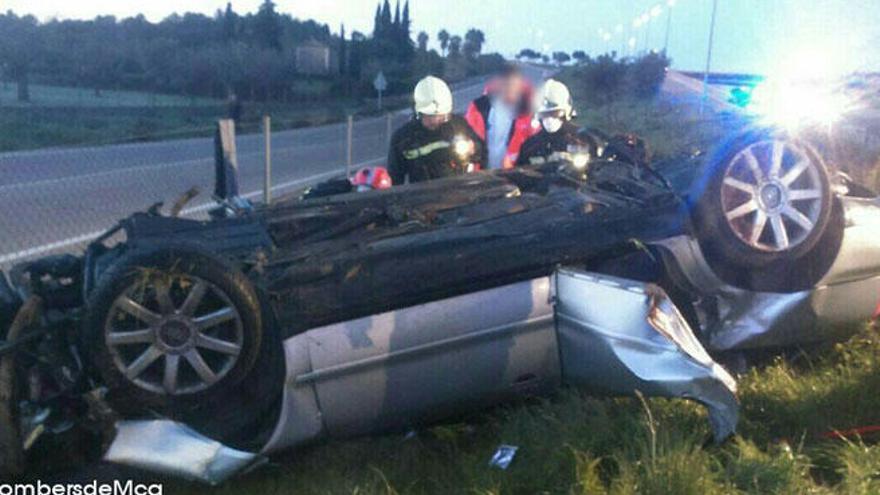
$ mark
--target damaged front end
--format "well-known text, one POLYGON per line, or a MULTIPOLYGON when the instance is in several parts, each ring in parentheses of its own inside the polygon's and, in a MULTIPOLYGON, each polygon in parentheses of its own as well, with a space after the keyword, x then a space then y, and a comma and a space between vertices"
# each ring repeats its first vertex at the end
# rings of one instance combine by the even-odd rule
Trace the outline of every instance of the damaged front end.
POLYGON ((4 274, 0 273, 0 405, 0 477, 19 478, 25 476, 26 458, 40 458, 43 470, 66 468, 100 454, 100 447, 115 419, 115 414, 103 401, 102 386, 87 377, 79 346, 79 322, 82 313, 80 268, 82 259, 72 256, 57 256, 14 267, 10 273, 11 285, 4 274), (56 465, 54 453, 61 451, 73 453, 60 465, 56 465))
POLYGON ((844 229, 838 246, 826 253, 819 251, 809 260, 800 260, 789 268, 799 273, 764 270, 773 276, 795 278, 799 275, 810 274, 809 283, 787 290, 748 290, 728 282, 717 273, 704 253, 698 241, 688 236, 676 236, 656 244, 671 256, 678 284, 694 296, 694 308, 701 327, 703 341, 711 352, 734 352, 813 345, 820 343, 846 340, 872 318, 876 322, 880 316, 880 247, 876 240, 880 225, 880 199, 843 198, 842 205, 844 229), (820 269, 811 268, 816 258, 820 269))
POLYGON ((189 480, 202 482, 212 485, 216 485, 239 473, 256 466, 266 459, 258 455, 233 449, 200 434, 194 430, 180 423, 168 420, 142 420, 140 421, 120 421, 116 426, 115 438, 104 456, 105 461, 189 480))

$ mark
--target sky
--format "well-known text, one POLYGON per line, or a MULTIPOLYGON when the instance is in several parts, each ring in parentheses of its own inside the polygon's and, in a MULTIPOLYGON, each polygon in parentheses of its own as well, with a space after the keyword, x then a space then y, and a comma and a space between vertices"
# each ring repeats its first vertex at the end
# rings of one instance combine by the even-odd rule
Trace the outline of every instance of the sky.
MULTIPOLYGON (((413 22, 413 38, 422 29, 430 35, 432 46, 436 45, 436 33, 442 28, 462 36, 470 26, 482 29, 487 37, 486 51, 497 51, 509 56, 526 47, 545 52, 583 50, 593 54, 614 50, 626 52, 627 40, 635 38, 637 48, 663 48, 666 30, 670 26, 668 51, 674 67, 685 70, 702 70, 706 65, 712 0, 676 0, 669 18, 668 0, 410 0, 413 22), (657 6, 663 10, 645 27, 633 28, 633 19, 657 6), (603 40, 606 31, 611 40, 603 40)), ((719 0, 711 68, 716 71, 771 74, 785 66, 789 60, 808 61, 811 68, 837 72, 880 70, 880 0, 719 0)), ((142 12, 149 20, 157 21, 174 12, 200 12, 210 15, 227 4, 225 0, 37 0, 0 0, 0 10, 32 14, 43 20, 54 18, 91 18, 98 15, 132 16, 142 12)), ((347 30, 371 31, 376 0, 275 0, 278 10, 302 19, 312 19, 329 24, 335 33, 344 22, 347 30)), ((233 8, 240 13, 256 10, 262 0, 233 0, 233 8)))

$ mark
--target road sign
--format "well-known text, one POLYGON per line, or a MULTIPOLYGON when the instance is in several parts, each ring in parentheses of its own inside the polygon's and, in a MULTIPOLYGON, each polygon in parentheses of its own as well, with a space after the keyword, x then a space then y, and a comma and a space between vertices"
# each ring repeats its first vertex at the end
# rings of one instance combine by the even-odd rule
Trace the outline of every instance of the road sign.
POLYGON ((376 77, 373 82, 374 88, 380 93, 384 92, 387 88, 388 82, 381 70, 376 77))
POLYGON ((373 82, 374 87, 378 94, 377 106, 380 110, 382 107, 382 100, 383 92, 387 89, 388 83, 382 71, 380 71, 376 77, 373 82))

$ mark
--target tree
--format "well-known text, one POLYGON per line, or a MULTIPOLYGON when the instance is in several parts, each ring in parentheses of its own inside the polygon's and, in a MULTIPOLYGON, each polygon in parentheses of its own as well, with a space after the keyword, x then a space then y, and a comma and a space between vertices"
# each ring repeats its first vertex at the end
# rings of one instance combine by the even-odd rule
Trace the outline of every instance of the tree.
POLYGON ((545 64, 549 63, 550 59, 550 58, 548 55, 544 54, 545 55, 541 55, 541 59, 544 64, 545 64))
POLYGON ((401 37, 401 43, 407 46, 407 47, 411 46, 410 33, 411 35, 411 24, 409 4, 409 0, 406 0, 399 29, 401 37))
POLYGON ((374 25, 373 36, 375 39, 379 39, 383 36, 382 15, 381 4, 377 4, 374 20, 374 25))
POLYGON ((370 81, 382 69, 392 82, 388 93, 408 91, 419 77, 429 74, 441 74, 453 81, 494 70, 504 62, 502 56, 484 54, 485 35, 477 29, 469 30, 466 36, 452 36, 444 29, 436 37, 447 58, 430 49, 431 38, 427 32, 414 33, 410 39, 411 13, 407 0, 400 0, 399 25, 395 27, 392 0, 378 0, 373 36, 347 31, 343 24, 332 34, 329 26, 310 20, 299 20, 277 11, 276 0, 260 0, 257 13, 237 14, 230 2, 211 16, 194 13, 173 14, 155 24, 142 16, 118 20, 110 15, 89 20, 53 20, 41 23, 35 17, 0 13, 0 70, 10 84, 18 84, 20 100, 28 100, 30 81, 60 86, 88 87, 99 94, 106 88, 220 98, 233 94, 242 99, 291 101, 300 99, 329 98, 345 93, 357 98, 372 92, 370 81), (314 85, 296 84, 304 77, 296 72, 294 48, 313 39, 337 53, 329 73, 321 75, 328 84, 314 85), (466 46, 468 57, 462 56, 466 46))
POLYGON ((281 40, 282 28, 279 16, 275 10, 275 3, 271 0, 264 0, 259 9, 254 21, 254 35, 259 44, 265 48, 269 48, 277 50, 281 50, 281 40))
POLYGON ((475 29, 471 29, 466 32, 463 48, 465 56, 470 59, 474 59, 481 54, 483 44, 485 43, 485 35, 481 30, 475 29))
POLYGON ((454 35, 449 39, 448 52, 448 57, 457 57, 461 55, 462 42, 462 38, 458 35, 454 35))
POLYGON ((516 56, 517 59, 522 59, 535 60, 541 58, 541 54, 533 49, 527 48, 523 48, 516 56))
POLYGON ((30 101, 30 79, 33 62, 40 56, 40 45, 36 18, 32 16, 26 16, 19 18, 10 12, 5 16, 0 16, 0 61, 5 67, 5 72, 17 83, 17 99, 22 102, 30 101))
POLYGON ((562 65, 570 61, 572 59, 568 53, 559 51, 553 53, 553 59, 558 65, 562 65))
POLYGON ((344 76, 347 76, 348 72, 347 64, 349 56, 348 55, 346 35, 345 25, 341 23, 340 32, 339 64, 339 73, 344 76))
MULTIPOLYGON (((400 62, 407 65, 411 64, 414 51, 414 47, 411 38, 410 28, 411 23, 409 11, 409 4, 407 0, 404 6, 403 13, 400 18, 398 23, 395 27, 397 35, 395 41, 397 48, 400 62)), ((398 0, 397 7, 399 11, 400 3, 398 0)))
POLYGON ((384 0, 381 12, 380 22, 381 28, 381 38, 385 38, 389 36, 393 31, 393 26, 391 8, 389 0, 384 0))
POLYGON ((226 8, 225 12, 223 15, 223 31, 222 35, 224 40, 228 42, 232 41, 237 37, 239 19, 237 14, 233 10, 231 2, 228 2, 226 8))
POLYGON ((577 50, 572 53, 572 57, 576 60, 578 64, 582 64, 589 60, 589 56, 582 50, 577 50))
POLYGON ((450 34, 444 28, 439 32, 437 37, 440 43, 441 51, 443 57, 446 57, 449 46, 450 38, 450 34))
POLYGON ((649 53, 634 61, 629 71, 629 76, 631 80, 635 94, 641 98, 651 98, 658 94, 666 76, 666 71, 670 64, 670 59, 666 57, 665 53, 649 52, 649 53))

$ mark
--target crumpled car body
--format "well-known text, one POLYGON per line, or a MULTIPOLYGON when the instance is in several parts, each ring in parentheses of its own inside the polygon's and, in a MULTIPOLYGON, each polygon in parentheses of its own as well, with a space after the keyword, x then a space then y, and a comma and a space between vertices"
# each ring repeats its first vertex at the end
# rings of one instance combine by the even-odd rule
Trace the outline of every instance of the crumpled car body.
MULTIPOLYGON (((600 394, 627 395, 632 393, 694 400, 706 405, 715 440, 721 441, 735 432, 738 410, 735 380, 709 357, 661 287, 581 271, 564 269, 549 276, 320 327, 292 337, 284 341, 286 372, 278 421, 260 452, 266 455, 326 438, 338 438, 400 430, 513 399, 550 393, 564 384, 584 388, 600 394)), ((197 435, 182 426, 165 420, 125 421, 104 459, 215 484, 257 461, 257 456, 248 456, 197 435), (148 443, 140 435, 152 436, 148 443)))
MULTIPOLYGON (((0 300, 13 314, 27 297, 38 297, 59 321, 40 330, 40 335, 59 335, 52 359, 71 370, 66 392, 70 401, 88 395, 90 416, 114 422, 119 433, 110 443, 109 460, 216 484, 257 462, 257 457, 320 440, 411 428, 520 397, 547 394, 567 384, 602 394, 661 396, 693 400, 705 405, 716 441, 735 432, 738 410, 735 381, 710 354, 841 338, 835 324, 863 321, 874 315, 880 295, 880 248, 874 238, 880 215, 879 199, 835 195, 835 206, 842 228, 821 242, 823 253, 799 281, 786 288, 763 279, 744 283, 707 259, 689 218, 690 204, 653 169, 606 159, 592 167, 586 181, 545 168, 481 173, 384 190, 311 199, 281 198, 270 206, 242 210, 204 222, 170 217, 151 212, 132 215, 90 246, 84 255, 49 258, 12 269, 10 286, 0 279, 0 300), (262 346, 252 368, 236 390, 259 394, 235 411, 250 420, 239 429, 199 422, 211 407, 223 407, 224 400, 205 401, 203 410, 156 419, 148 406, 141 415, 127 411, 123 422, 113 410, 115 388, 103 386, 87 349, 78 347, 96 293, 106 292, 109 277, 134 253, 179 249, 209 253, 253 291, 264 330, 262 346), (137 432, 153 431, 163 450, 139 443, 137 432)), ((54 404, 34 402, 32 410, 53 419, 62 414, 54 404)), ((175 333, 162 326, 152 338, 181 337, 180 316, 174 313, 175 333)), ((31 341, 5 343, 3 360, 31 341)), ((132 377, 153 365, 139 358, 132 377)))

